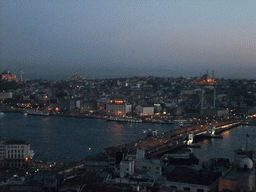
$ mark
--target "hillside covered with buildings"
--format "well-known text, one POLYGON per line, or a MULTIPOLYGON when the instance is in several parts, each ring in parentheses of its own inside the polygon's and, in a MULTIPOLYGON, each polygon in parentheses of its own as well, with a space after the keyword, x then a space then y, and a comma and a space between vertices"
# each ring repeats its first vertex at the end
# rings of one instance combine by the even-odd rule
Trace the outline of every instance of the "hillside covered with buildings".
POLYGON ((6 72, 2 73, 0 96, 1 101, 0 106, 2 110, 39 111, 45 111, 51 114, 82 115, 101 118, 118 116, 123 117, 153 117, 157 118, 163 116, 175 119, 176 117, 189 118, 212 116, 234 116, 238 115, 242 116, 250 114, 253 111, 256 104, 256 80, 224 79, 213 79, 207 73, 201 77, 187 78, 180 77, 178 78, 166 78, 149 76, 145 77, 116 78, 104 79, 89 79, 76 75, 69 79, 60 81, 48 80, 24 80, 10 79, 5 78, 6 72))

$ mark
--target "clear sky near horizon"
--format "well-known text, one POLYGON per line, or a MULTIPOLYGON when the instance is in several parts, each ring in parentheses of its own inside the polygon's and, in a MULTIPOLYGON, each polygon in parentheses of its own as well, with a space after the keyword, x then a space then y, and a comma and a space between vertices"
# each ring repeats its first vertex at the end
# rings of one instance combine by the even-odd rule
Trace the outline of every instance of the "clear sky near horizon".
POLYGON ((7 69, 18 76, 20 69, 24 72, 24 78, 51 78, 64 79, 75 74, 84 75, 89 78, 116 77, 126 77, 138 75, 148 75, 168 77, 195 77, 205 73, 208 69, 210 74, 213 69, 217 78, 237 78, 256 79, 256 0, 245 1, 237 0, 152 0, 32 0, 0 0, 0 70, 7 69))

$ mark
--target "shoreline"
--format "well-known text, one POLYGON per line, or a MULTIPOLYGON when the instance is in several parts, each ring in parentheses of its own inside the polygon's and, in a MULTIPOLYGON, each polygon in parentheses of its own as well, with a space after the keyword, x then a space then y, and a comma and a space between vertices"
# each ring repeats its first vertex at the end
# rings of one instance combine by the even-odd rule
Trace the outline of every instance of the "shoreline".
MULTIPOLYGON (((80 118, 95 119, 102 119, 107 121, 111 121, 123 123, 141 123, 160 124, 166 124, 179 125, 183 126, 184 125, 195 124, 195 122, 172 120, 162 120, 164 119, 159 120, 159 118, 153 118, 150 120, 143 120, 143 118, 133 117, 127 117, 129 118, 121 117, 103 116, 95 115, 77 114, 68 114, 57 112, 59 113, 39 114, 41 113, 28 114, 26 115, 41 116, 46 116, 44 117, 51 116, 70 117, 80 118)), ((1 108, 0 111, 0 112, 7 113, 20 113, 24 114, 27 113, 26 111, 18 109, 10 109, 4 108, 6 109, 1 108)))

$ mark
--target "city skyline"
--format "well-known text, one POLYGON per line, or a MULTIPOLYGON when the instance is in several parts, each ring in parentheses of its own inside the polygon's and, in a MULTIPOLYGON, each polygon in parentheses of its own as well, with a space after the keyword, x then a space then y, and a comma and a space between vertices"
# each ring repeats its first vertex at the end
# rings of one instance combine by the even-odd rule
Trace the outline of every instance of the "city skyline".
POLYGON ((233 78, 254 79, 256 70, 255 59, 256 44, 255 35, 255 20, 256 14, 254 10, 256 3, 252 1, 243 2, 237 1, 192 1, 113 1, 82 1, 78 0, 68 1, 18 1, 2 0, 1 5, 1 45, 0 60, 2 71, 7 69, 18 76, 20 70, 24 71, 24 78, 66 79, 75 74, 84 75, 88 78, 102 78, 140 76, 148 75, 166 77, 193 77, 205 74, 208 69, 210 73, 214 69, 216 78, 233 78))

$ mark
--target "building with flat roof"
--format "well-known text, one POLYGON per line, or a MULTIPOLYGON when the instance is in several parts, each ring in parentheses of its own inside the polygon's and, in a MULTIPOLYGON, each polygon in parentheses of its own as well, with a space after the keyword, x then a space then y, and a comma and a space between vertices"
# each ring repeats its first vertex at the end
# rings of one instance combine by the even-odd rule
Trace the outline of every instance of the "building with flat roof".
POLYGON ((33 150, 31 150, 30 143, 27 142, 22 140, 7 140, 9 141, 5 141, 5 166, 10 167, 22 167, 29 162, 33 158, 34 154, 33 150))
POLYGON ((169 188, 170 190, 179 191, 204 192, 213 191, 217 191, 218 185, 218 179, 221 175, 221 172, 205 171, 197 171, 186 166, 170 166, 166 171, 166 177, 167 181, 165 181, 164 188, 169 188))
POLYGON ((147 107, 139 105, 135 107, 135 110, 137 114, 141 116, 154 115, 154 107, 147 107))
POLYGON ((132 111, 132 105, 122 100, 114 100, 116 101, 111 100, 110 103, 106 104, 106 108, 107 112, 112 113, 114 115, 122 116, 126 116, 126 114, 132 111))

